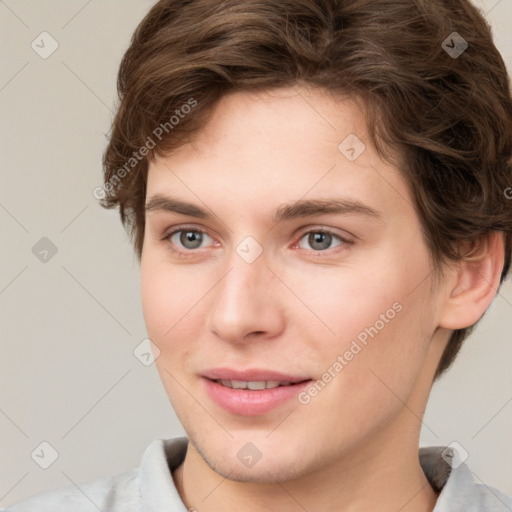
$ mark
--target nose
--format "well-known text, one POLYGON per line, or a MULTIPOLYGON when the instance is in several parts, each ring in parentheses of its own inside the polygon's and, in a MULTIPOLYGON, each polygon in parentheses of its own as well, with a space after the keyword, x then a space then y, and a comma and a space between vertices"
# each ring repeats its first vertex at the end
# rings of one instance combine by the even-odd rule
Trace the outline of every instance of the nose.
POLYGON ((213 290, 214 296, 208 319, 208 329, 219 338, 233 344, 247 343, 249 341, 268 339, 277 336, 284 328, 285 317, 282 303, 283 291, 278 288, 282 285, 276 276, 269 268, 264 253, 250 264, 234 252, 228 263, 228 269, 213 290))

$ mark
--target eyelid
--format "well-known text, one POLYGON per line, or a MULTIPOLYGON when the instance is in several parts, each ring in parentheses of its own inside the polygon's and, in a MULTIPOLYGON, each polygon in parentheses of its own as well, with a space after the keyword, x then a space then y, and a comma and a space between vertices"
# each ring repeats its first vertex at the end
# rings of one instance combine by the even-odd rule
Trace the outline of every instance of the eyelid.
MULTIPOLYGON (((177 233, 184 231, 194 231, 206 236, 212 239, 212 241, 218 243, 214 236, 210 235, 206 229, 200 228, 196 226, 179 225, 171 228, 161 237, 161 242, 169 242, 172 246, 171 238, 177 233)), ((177 252, 189 252, 187 253, 199 252, 203 249, 206 249, 208 246, 204 247, 200 247, 199 249, 192 249, 181 248, 175 251, 177 252)))
POLYGON ((203 227, 205 226, 200 226, 192 224, 178 224, 170 227, 164 230, 164 235, 163 233, 162 238, 164 238, 179 231, 185 230, 196 231, 208 234, 208 231, 203 227))
MULTIPOLYGON (((292 243, 292 247, 304 250, 319 255, 330 253, 337 247, 345 248, 351 245, 355 242, 353 235, 346 236, 340 233, 335 229, 320 225, 302 227, 294 237, 296 241, 292 243), (328 234, 336 238, 340 241, 340 245, 332 248, 321 251, 316 251, 312 249, 303 249, 297 246, 304 236, 312 232, 315 233, 323 233, 328 234)), ((165 231, 164 235, 160 238, 162 242, 168 241, 170 245, 173 245, 170 240, 176 233, 187 230, 201 233, 209 237, 218 244, 215 238, 211 235, 202 227, 195 225, 176 225, 165 231)), ((192 254, 201 252, 201 249, 206 249, 206 247, 202 248, 196 249, 172 249, 176 253, 192 255, 192 254)))
POLYGON ((310 225, 300 228, 297 232, 297 237, 302 238, 306 234, 312 232, 321 232, 329 234, 337 237, 347 242, 356 242, 357 237, 346 231, 342 230, 319 224, 321 225, 310 225))
POLYGON ((304 236, 310 233, 322 233, 330 235, 336 238, 341 242, 339 246, 321 251, 317 251, 310 249, 305 249, 306 251, 320 255, 330 253, 335 249, 340 246, 344 247, 349 246, 355 243, 355 238, 351 235, 346 236, 338 232, 337 230, 323 226, 307 226, 306 228, 302 228, 297 235, 296 242, 294 242, 293 247, 298 247, 299 242, 301 241, 304 236))

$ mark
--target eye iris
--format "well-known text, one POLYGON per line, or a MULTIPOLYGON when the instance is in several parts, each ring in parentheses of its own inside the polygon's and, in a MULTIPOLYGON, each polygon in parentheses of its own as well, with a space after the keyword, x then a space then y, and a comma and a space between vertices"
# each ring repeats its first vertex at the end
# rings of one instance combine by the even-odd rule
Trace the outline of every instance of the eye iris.
POLYGON ((332 240, 332 236, 327 233, 322 233, 316 232, 318 233, 310 233, 308 240, 309 244, 314 248, 319 249, 324 249, 329 248, 332 240), (318 242, 321 246, 315 246, 318 242))
POLYGON ((203 236, 200 232, 194 231, 182 231, 180 237, 180 241, 185 247, 190 248, 196 248, 200 246, 203 240, 203 236))

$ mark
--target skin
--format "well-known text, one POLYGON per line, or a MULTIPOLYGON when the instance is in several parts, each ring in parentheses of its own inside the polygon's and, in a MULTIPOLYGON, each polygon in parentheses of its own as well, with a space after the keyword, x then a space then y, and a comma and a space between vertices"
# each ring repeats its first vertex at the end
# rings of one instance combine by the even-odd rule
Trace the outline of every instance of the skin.
POLYGON ((225 96, 192 142, 149 164, 147 202, 156 194, 168 195, 209 210, 211 220, 156 209, 147 212, 141 264, 142 305, 149 336, 160 351, 156 363, 163 385, 190 441, 185 459, 172 476, 185 505, 201 512, 226 510, 263 511, 335 510, 432 511, 437 498, 419 466, 418 449, 421 422, 438 362, 452 330, 475 324, 493 299, 503 264, 503 248, 500 236, 492 235, 481 262, 447 265, 441 286, 431 291, 433 271, 411 195, 397 168, 381 160, 369 141, 358 104, 350 99, 335 99, 321 90, 296 87, 256 93, 242 92, 225 96), (266 414, 249 417, 232 414, 219 407, 206 393, 201 373, 212 367, 263 368, 319 379, 365 328, 374 325, 397 302, 403 307, 307 405, 292 399, 266 414), (280 206, 302 199, 327 199, 342 197, 354 198, 382 213, 380 219, 358 214, 316 214, 274 223, 272 217, 280 206), (351 132, 366 144, 366 150, 352 163, 337 147, 351 132), (239 242, 252 235, 264 251, 253 263, 248 263, 235 252, 239 242), (179 228, 204 232, 200 248, 184 246, 179 233, 164 241, 166 235, 179 228), (249 441, 263 454, 251 469, 240 462, 236 453, 249 441), (349 244, 332 237, 322 249, 307 237, 321 227, 353 242, 349 244))

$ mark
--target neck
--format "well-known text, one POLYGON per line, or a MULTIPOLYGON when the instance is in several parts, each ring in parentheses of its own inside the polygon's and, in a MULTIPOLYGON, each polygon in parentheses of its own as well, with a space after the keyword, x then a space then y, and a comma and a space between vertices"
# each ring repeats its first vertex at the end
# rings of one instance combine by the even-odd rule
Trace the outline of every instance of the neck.
MULTIPOLYGON (((190 442, 184 461, 174 472, 173 477, 180 496, 188 509, 206 512, 241 509, 247 512, 261 512, 269 510, 279 510, 283 512, 296 512, 300 510, 311 512, 330 510, 348 512, 366 510, 413 512, 431 512, 434 508, 437 496, 425 476, 419 463, 418 452, 419 436, 417 432, 411 438, 390 436, 398 425, 391 425, 371 440, 331 464, 298 479, 272 483, 239 482, 223 478, 207 465, 190 442)), ((396 420, 401 424, 401 432, 411 432, 420 429, 412 427, 411 413, 405 409, 396 420)))

